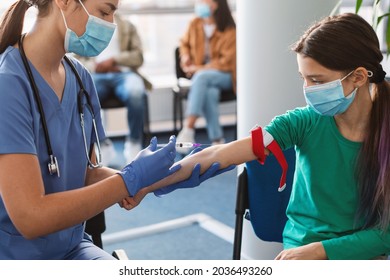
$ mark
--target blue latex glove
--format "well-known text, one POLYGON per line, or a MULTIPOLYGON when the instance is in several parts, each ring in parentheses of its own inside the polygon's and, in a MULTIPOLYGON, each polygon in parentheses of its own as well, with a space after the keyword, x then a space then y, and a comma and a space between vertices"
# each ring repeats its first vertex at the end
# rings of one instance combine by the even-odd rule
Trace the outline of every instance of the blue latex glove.
POLYGON ((157 150, 157 137, 152 138, 148 147, 139 152, 133 161, 122 169, 118 174, 122 176, 130 196, 134 196, 139 190, 152 184, 172 174, 180 169, 181 165, 178 164, 171 168, 174 162, 176 155, 176 140, 175 136, 170 136, 169 143, 162 148, 157 150))
MULTIPOLYGON (((201 165, 199 163, 195 165, 191 175, 188 179, 159 189, 153 192, 157 196, 159 196, 167 194, 177 189, 182 188, 192 188, 198 186, 203 182, 208 179, 225 172, 233 169, 237 166, 231 165, 223 169, 219 169, 221 163, 215 162, 202 174, 200 174, 201 165)), ((188 156, 189 156, 198 152, 203 149, 199 148, 195 148, 188 156)))

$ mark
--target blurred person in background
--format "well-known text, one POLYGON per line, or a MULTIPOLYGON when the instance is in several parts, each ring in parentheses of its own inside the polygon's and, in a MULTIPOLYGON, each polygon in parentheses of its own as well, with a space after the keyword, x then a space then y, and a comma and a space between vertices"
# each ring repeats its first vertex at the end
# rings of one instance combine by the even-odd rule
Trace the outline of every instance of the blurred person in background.
MULTIPOLYGON (((227 2, 227 0, 197 0, 195 4, 195 11, 196 17, 190 22, 187 30, 180 41, 180 64, 187 77, 191 79, 192 84, 189 93, 184 128, 179 132, 177 142, 195 142, 195 125, 198 118, 203 115, 207 122, 207 130, 208 136, 212 144, 220 144, 225 142, 222 128, 219 121, 219 108, 218 108, 221 90, 236 89, 236 26, 227 2)), ((183 153, 189 152, 186 148, 178 148, 177 151, 183 153)))

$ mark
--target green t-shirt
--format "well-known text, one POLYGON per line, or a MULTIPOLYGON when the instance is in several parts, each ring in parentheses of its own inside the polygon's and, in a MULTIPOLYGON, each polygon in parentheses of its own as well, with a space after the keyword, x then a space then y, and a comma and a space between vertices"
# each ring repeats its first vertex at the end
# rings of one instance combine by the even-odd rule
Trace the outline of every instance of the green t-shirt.
POLYGON ((355 171, 355 163, 362 143, 349 141, 340 134, 333 117, 321 116, 308 107, 288 111, 286 114, 274 118, 265 129, 270 133, 283 149, 295 146, 296 152, 296 166, 293 187, 287 211, 288 220, 283 233, 283 242, 286 249, 303 245, 318 241, 322 242, 329 259, 370 259, 390 252, 390 232, 383 234, 379 229, 361 230, 362 223, 356 220, 356 213, 358 205, 358 189, 355 171))

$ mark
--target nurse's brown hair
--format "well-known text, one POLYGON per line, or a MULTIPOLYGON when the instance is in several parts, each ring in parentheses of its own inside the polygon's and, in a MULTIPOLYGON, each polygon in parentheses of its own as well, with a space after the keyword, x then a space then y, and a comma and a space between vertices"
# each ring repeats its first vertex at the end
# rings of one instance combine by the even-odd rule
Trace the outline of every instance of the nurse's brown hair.
MULTIPOLYGON (((19 0, 10 6, 3 16, 0 25, 0 54, 4 52, 7 47, 15 45, 18 41, 20 37, 23 30, 23 25, 26 12, 31 6, 35 6, 38 10, 38 17, 44 17, 48 15, 50 11, 53 0, 19 0)), ((84 2, 84 0, 81 1, 84 2)))
POLYGON ((48 8, 52 0, 32 0, 28 1, 20 0, 10 6, 3 16, 2 20, 0 24, 0 54, 3 53, 8 46, 12 46, 17 43, 20 37, 23 30, 23 26, 25 14, 28 9, 33 5, 37 7, 39 11, 38 16, 43 16, 48 13, 48 8))

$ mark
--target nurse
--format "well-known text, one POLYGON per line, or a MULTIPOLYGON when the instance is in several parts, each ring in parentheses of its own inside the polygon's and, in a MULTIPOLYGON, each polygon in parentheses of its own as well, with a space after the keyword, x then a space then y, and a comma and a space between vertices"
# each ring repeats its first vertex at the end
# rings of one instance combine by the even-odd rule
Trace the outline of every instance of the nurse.
MULTIPOLYGON (((120 171, 100 166, 99 139, 104 139, 104 132, 101 121, 98 99, 91 77, 79 62, 64 55, 70 51, 82 56, 96 56, 107 46, 114 31, 113 16, 118 6, 118 0, 93 1, 89 0, 18 0, 6 12, 0 27, 0 242, 0 259, 113 259, 110 255, 94 245, 84 232, 83 222, 116 203, 127 209, 134 196, 142 189, 179 170, 181 165, 172 166, 175 158, 175 138, 171 137, 169 144, 157 150, 157 139, 153 138, 149 146, 138 154, 135 159, 120 171), (35 6, 39 12, 35 24, 29 33, 21 35, 25 13, 30 6, 35 6)), ((218 172, 219 165, 215 164, 202 177, 197 166, 189 180, 177 184, 197 184, 218 172)))

